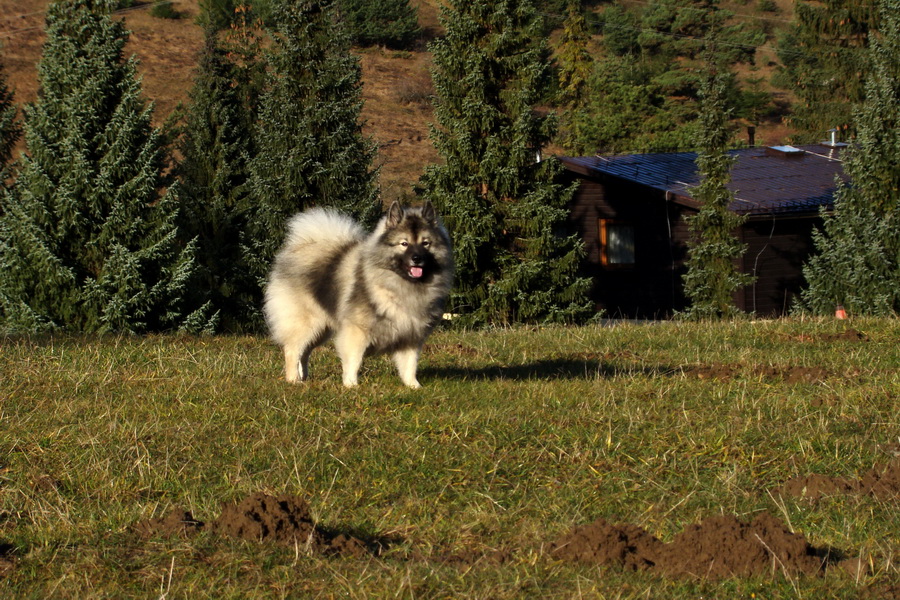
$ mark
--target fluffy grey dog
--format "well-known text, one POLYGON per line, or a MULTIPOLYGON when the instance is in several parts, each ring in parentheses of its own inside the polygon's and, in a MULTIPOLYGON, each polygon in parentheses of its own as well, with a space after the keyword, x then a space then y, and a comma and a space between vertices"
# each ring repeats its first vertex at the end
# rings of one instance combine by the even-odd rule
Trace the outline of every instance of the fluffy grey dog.
POLYGON ((430 202, 421 207, 403 207, 395 202, 369 236, 352 218, 333 210, 317 208, 296 215, 289 222, 286 242, 276 256, 265 294, 264 313, 273 338, 284 350, 286 381, 293 382, 307 379, 309 356, 314 348, 332 338, 342 364, 344 386, 356 386, 363 356, 374 353, 391 353, 403 384, 415 388, 420 387, 416 374, 418 361, 423 343, 441 317, 452 282, 454 269, 450 239, 430 202))

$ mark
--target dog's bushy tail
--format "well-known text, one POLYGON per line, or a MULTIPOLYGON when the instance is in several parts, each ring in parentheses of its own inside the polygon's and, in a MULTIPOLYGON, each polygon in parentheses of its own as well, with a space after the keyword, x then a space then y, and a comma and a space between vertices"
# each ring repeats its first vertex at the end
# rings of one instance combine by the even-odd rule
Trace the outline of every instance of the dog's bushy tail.
POLYGON ((365 233, 361 226, 350 217, 333 209, 323 208, 314 208, 293 216, 288 222, 286 246, 300 246, 308 244, 333 244, 337 246, 344 246, 351 243, 359 242, 365 238, 365 233))

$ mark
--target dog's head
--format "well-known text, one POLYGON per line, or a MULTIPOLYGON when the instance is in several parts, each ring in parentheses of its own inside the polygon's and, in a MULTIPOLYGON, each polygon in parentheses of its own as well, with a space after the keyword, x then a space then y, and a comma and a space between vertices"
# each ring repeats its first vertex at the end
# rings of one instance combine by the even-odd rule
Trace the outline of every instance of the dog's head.
POLYGON ((408 281, 418 283, 430 283, 437 275, 449 273, 452 269, 450 242, 446 231, 440 223, 432 204, 428 201, 422 207, 403 207, 398 202, 394 202, 383 219, 383 232, 380 237, 381 243, 390 248, 391 260, 390 268, 408 281))

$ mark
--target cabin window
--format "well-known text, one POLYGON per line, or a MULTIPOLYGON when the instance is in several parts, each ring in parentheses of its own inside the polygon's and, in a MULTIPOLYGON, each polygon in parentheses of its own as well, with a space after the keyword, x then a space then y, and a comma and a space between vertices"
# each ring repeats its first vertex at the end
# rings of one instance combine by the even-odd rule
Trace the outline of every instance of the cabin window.
POLYGON ((599 219, 600 235, 600 247, 601 263, 605 266, 630 266, 635 264, 635 230, 632 224, 621 221, 609 219, 599 219))

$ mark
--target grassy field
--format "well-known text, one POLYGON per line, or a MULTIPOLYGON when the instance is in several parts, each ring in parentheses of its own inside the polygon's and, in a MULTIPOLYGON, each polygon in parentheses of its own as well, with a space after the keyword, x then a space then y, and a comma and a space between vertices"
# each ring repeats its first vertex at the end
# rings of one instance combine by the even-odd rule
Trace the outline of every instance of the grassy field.
POLYGON ((20 598, 696 598, 900 598, 900 513, 897 498, 841 493, 813 501, 779 494, 785 480, 814 473, 854 479, 900 454, 900 320, 787 320, 707 325, 671 323, 436 333, 423 354, 418 392, 405 389, 384 357, 367 360, 358 389, 342 389, 339 364, 329 347, 312 355, 313 381, 292 387, 280 379, 280 352, 262 337, 95 337, 0 338, 0 596, 20 598), (869 573, 855 576, 835 568, 818 577, 674 578, 555 559, 546 548, 571 528, 599 519, 638 525, 664 541, 708 516, 726 514, 748 519, 768 511, 818 547, 861 560, 869 573), (195 535, 141 537, 134 524, 181 507, 203 522, 215 519, 224 506, 258 492, 295 495, 307 500, 320 526, 383 544, 385 552, 363 557, 323 556, 295 546, 235 539, 205 529, 195 535))

